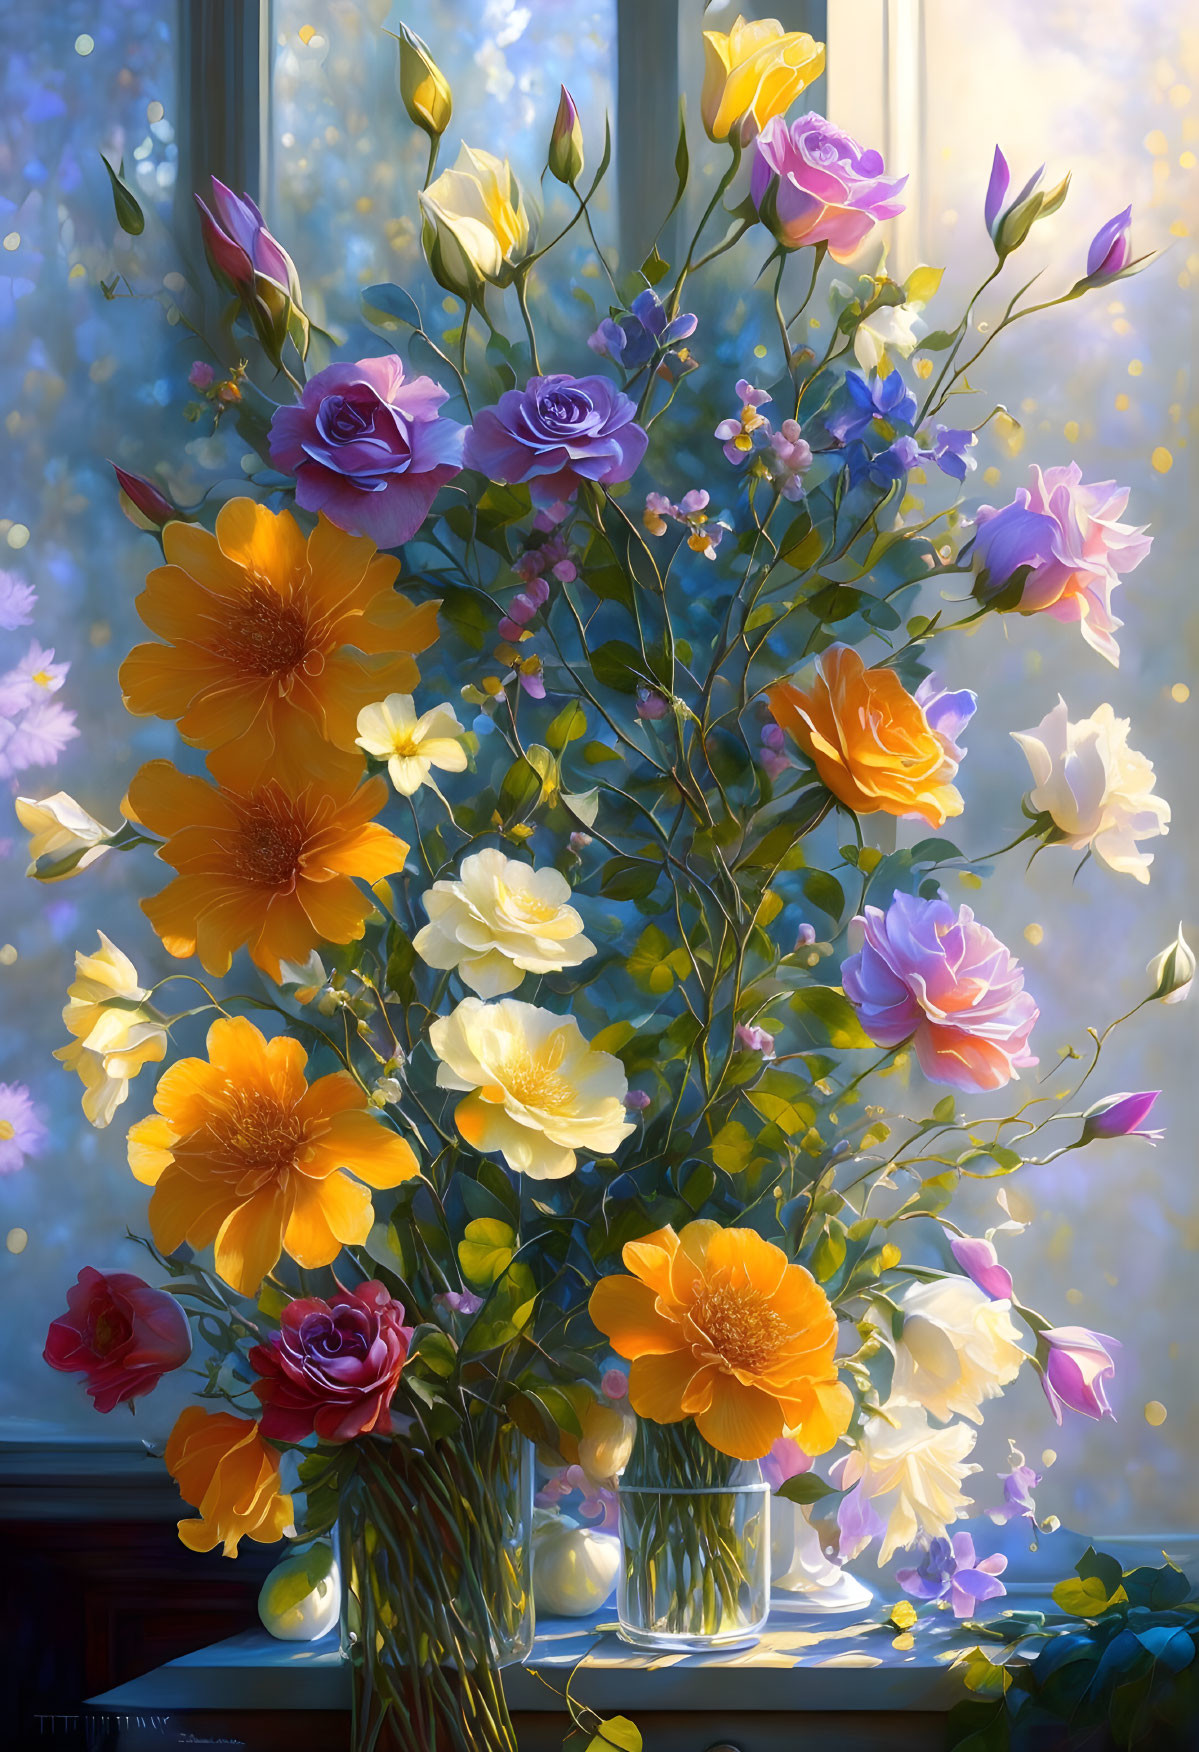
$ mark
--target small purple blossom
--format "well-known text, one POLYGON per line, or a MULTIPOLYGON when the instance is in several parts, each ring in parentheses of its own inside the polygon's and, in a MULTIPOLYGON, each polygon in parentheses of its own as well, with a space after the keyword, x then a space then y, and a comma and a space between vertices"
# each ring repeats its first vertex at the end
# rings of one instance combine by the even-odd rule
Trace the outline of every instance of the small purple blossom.
POLYGON ((862 441, 851 443, 845 453, 850 488, 857 487, 865 481, 883 490, 900 481, 925 458, 926 453, 921 450, 915 438, 909 435, 902 435, 882 451, 872 455, 862 441))
POLYGON ((608 358, 627 371, 635 371, 650 361, 658 351, 668 352, 695 333, 699 319, 692 313, 682 313, 668 321, 665 307, 652 289, 647 288, 634 298, 628 313, 604 319, 588 338, 588 346, 600 356, 608 358))
POLYGON ((1123 1093, 1107 1097, 1093 1105, 1084 1115, 1083 1130, 1079 1143, 1084 1144, 1096 1139, 1109 1139, 1124 1136, 1142 1137, 1154 1144, 1165 1135, 1163 1130, 1147 1130, 1142 1128, 1142 1123, 1148 1116, 1161 1092, 1157 1090, 1133 1093, 1123 1093))
POLYGON ((689 530, 687 546, 714 561, 717 548, 730 526, 721 519, 709 520, 707 509, 711 496, 705 489, 690 489, 676 505, 664 494, 653 492, 647 494, 642 524, 651 535, 660 536, 666 532, 668 520, 678 522, 689 530))
POLYGON ((1089 247, 1086 271, 1087 281, 1100 283, 1118 277, 1127 266, 1131 256, 1131 220, 1132 210, 1130 205, 1104 224, 1096 234, 1089 247))
POLYGON ((601 1390, 608 1399, 615 1402, 622 1402, 627 1399, 628 1389, 628 1376, 626 1371, 613 1367, 606 1370, 601 1377, 601 1390))
POLYGON ((615 1533, 619 1526, 618 1500, 615 1492, 594 1483, 580 1465, 570 1465, 546 1482, 537 1493, 534 1500, 537 1507, 552 1508, 576 1491, 580 1493, 581 1501, 577 1506, 577 1513, 600 1531, 615 1533))
POLYGON ((669 703, 663 695, 646 687, 637 687, 635 699, 635 709, 637 717, 650 721, 658 721, 668 716, 670 709, 669 703))
POLYGON ((40 1154, 47 1137, 47 1128, 34 1106, 28 1089, 25 1085, 0 1083, 0 1175, 15 1173, 24 1166, 26 1159, 40 1154))
POLYGON ((726 458, 736 466, 744 462, 755 449, 756 434, 766 438, 770 431, 769 421, 757 411, 772 400, 769 393, 757 388, 745 379, 739 379, 734 387, 741 404, 740 417, 722 420, 715 429, 715 437, 721 440, 726 458))
POLYGON ((1002 150, 996 144, 984 205, 984 219, 988 231, 994 240, 996 228, 1010 184, 1010 170, 1002 150))
POLYGON ((28 768, 54 765, 69 741, 79 736, 74 713, 52 698, 39 698, 13 720, 0 714, 0 779, 12 777, 28 768))
POLYGON ((528 484, 534 505, 546 509, 572 499, 584 481, 607 486, 628 480, 639 466, 648 444, 647 433, 635 422, 635 404, 602 376, 575 378, 564 373, 530 378, 524 389, 506 391, 495 406, 480 411, 466 437, 465 465, 506 484, 528 484))
POLYGON ((542 577, 534 577, 524 591, 518 593, 508 606, 505 616, 500 620, 498 629, 502 637, 512 641, 518 641, 526 636, 525 626, 548 600, 549 586, 542 577))
POLYGON ((817 936, 815 928, 811 923, 803 922, 798 927, 795 945, 797 952, 800 948, 816 944, 817 936))
POLYGON ((738 1024, 735 1030, 736 1040, 744 1050, 759 1053, 766 1060, 772 1059, 775 1055, 775 1041, 772 1035, 761 1027, 738 1024))
POLYGON ((560 582, 567 583, 574 581, 578 574, 577 563, 566 536, 560 532, 551 534, 537 546, 526 549, 515 563, 513 569, 526 584, 543 577, 547 572, 560 582))
POLYGON ((1114 1421, 1114 1414, 1106 1397, 1104 1382, 1115 1375, 1115 1363, 1108 1347, 1119 1349, 1118 1341, 1080 1326, 1042 1329, 1037 1338, 1037 1356, 1041 1366, 1042 1385, 1056 1421, 1061 1425, 1063 1406, 1097 1420, 1107 1417, 1114 1421))
POLYGON ((959 481, 964 481, 966 473, 977 468, 977 460, 971 453, 977 444, 977 434, 973 430, 950 428, 940 424, 934 428, 931 458, 942 472, 959 481))
POLYGON ((466 1319, 473 1317, 483 1307, 483 1299, 469 1289, 458 1292, 452 1291, 441 1292, 434 1297, 434 1304, 439 1311, 466 1319))
POLYGON ((957 746, 957 740, 975 713, 977 706, 977 694, 967 689, 952 691, 944 688, 936 674, 932 673, 921 682, 916 691, 914 697, 923 710, 930 728, 944 740, 953 759, 960 764, 965 759, 965 750, 957 746))
POLYGON ((803 496, 803 476, 813 463, 811 447, 801 435, 801 428, 794 419, 787 418, 779 429, 770 433, 767 447, 763 454, 763 461, 781 496, 794 503, 803 496))
POLYGON ((950 1239, 950 1249, 954 1259, 975 1285, 993 1300, 1012 1300, 1014 1291, 1013 1281, 1007 1269, 1000 1264, 993 1244, 987 1239, 956 1235, 950 1239))
POLYGON ((648 1093, 642 1090, 630 1089, 625 1096, 624 1103, 627 1109, 640 1112, 648 1109, 652 1099, 648 1093))
POLYGON ((0 570, 0 630, 14 631, 30 623, 37 598, 34 588, 14 574, 6 570, 0 570))
POLYGON ((211 387, 215 380, 215 372, 212 365, 204 361, 195 361, 190 368, 188 374, 188 382, 191 386, 200 391, 205 391, 211 387))
POLYGON ((979 1602, 1006 1595, 1006 1588, 997 1578, 1007 1568, 1007 1557, 998 1554, 978 1560, 970 1533, 961 1531, 948 1538, 933 1538, 918 1567, 896 1571, 896 1577, 903 1589, 914 1597, 932 1601, 948 1597, 957 1618, 975 1617, 979 1602))
POLYGON ((873 372, 869 381, 857 372, 847 370, 842 387, 847 399, 824 423, 832 436, 842 443, 861 437, 876 420, 892 426, 913 424, 917 414, 917 399, 897 368, 883 378, 873 372))
POLYGON ((762 727, 761 734, 761 745, 759 757, 762 767, 773 781, 791 766, 791 761, 787 751, 786 738, 781 726, 772 722, 762 727))
POLYGON ((1041 1482, 1043 1475, 1027 1464, 1022 1453, 1010 1443, 1010 1471, 998 1475, 1003 1485, 1003 1504, 985 1510, 988 1518, 997 1525, 1005 1525, 1016 1519, 1026 1519, 1037 1529, 1036 1508, 1033 1493, 1041 1482))
POLYGON ((763 1479, 769 1486, 772 1492, 777 1492, 784 1482, 809 1470, 813 1464, 812 1459, 793 1437, 783 1436, 776 1439, 766 1456, 759 1463, 763 1479))

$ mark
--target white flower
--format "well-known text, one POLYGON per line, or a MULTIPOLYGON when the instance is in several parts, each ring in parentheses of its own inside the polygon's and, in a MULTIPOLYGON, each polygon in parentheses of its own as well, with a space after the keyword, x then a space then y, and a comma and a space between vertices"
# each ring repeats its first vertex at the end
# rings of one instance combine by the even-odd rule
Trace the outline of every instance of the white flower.
POLYGON ((577 1151, 606 1155, 635 1129, 624 1117, 627 1082, 622 1064, 614 1056, 592 1050, 573 1019, 510 998, 488 1005, 473 997, 464 999, 448 1017, 438 1018, 430 1027, 430 1042, 441 1061, 436 1078, 440 1087, 471 1092, 456 1106, 455 1120, 464 1140, 481 1153, 499 1151, 511 1168, 537 1179, 562 1177, 575 1171, 577 1151))
POLYGON ((854 332, 854 350, 858 363, 867 371, 877 369, 890 348, 904 358, 910 357, 926 327, 919 313, 919 306, 914 302, 896 306, 882 306, 865 319, 854 332))
POLYGON ((1029 798, 1035 810, 1048 813, 1072 849, 1090 848, 1114 872, 1131 874, 1138 882, 1148 883, 1153 854, 1139 851, 1137 841, 1167 833, 1171 814, 1168 803, 1153 794, 1154 770, 1149 760, 1128 746, 1129 720, 1117 718, 1109 704, 1102 704, 1091 717, 1070 724, 1067 705, 1062 698, 1033 731, 1012 734, 1026 755, 1035 782, 1029 798))
POLYGON ((982 1468, 965 1460, 975 1445, 976 1431, 962 1422, 939 1428, 932 1425, 922 1409, 889 1401, 864 1426, 856 1448, 832 1466, 839 1488, 850 1490, 838 1509, 841 1557, 847 1561, 860 1553, 875 1535, 882 1537, 878 1563, 884 1567, 895 1551, 909 1546, 919 1537, 928 1540, 945 1536, 948 1527, 973 1505, 960 1489, 964 1478, 982 1468))
POLYGON ((40 800, 26 797, 16 797, 14 807, 20 823, 30 835, 28 876, 50 881, 63 879, 83 869, 103 856, 115 833, 96 820, 68 793, 60 791, 40 800), (39 873, 38 864, 48 859, 48 866, 39 873))
POLYGON ((572 893, 566 879, 552 867, 539 870, 492 848, 465 857, 456 880, 438 881, 422 898, 431 922, 417 933, 413 946, 429 966, 440 969, 457 968, 466 984, 482 997, 494 997, 517 989, 525 972, 544 973, 575 966, 596 952, 594 946, 583 934, 581 915, 568 904, 572 893))
POLYGON ((149 993, 139 985, 133 962, 100 931, 100 949, 93 955, 76 952, 76 979, 68 989, 68 1002, 63 1011, 63 1021, 74 1038, 53 1055, 78 1074, 84 1084, 83 1109, 90 1122, 99 1129, 109 1124, 117 1107, 126 1100, 129 1083, 146 1063, 162 1061, 166 1054, 168 1038, 162 1019, 144 1002, 149 993))
POLYGON ((411 696, 396 693, 359 711, 357 744, 376 759, 386 760, 391 781, 400 794, 411 797, 423 784, 438 789, 429 776, 433 768, 453 772, 465 771, 468 759, 461 740, 467 733, 449 706, 438 706, 418 716, 411 696))
POLYGON ((1027 1356, 1015 1341, 1020 1336, 1009 1314, 1009 1302, 991 1299, 969 1279, 954 1275, 938 1281, 912 1285, 900 1300, 904 1318, 902 1335, 895 1346, 895 1365, 891 1390, 892 1401, 917 1405, 936 1418, 946 1420, 958 1414, 980 1424, 982 1401, 1001 1395, 1004 1386, 1014 1380, 1027 1356))
POLYGON ((1160 997, 1166 1004, 1175 1004, 1184 1001, 1190 992, 1196 970, 1196 958, 1185 938, 1180 924, 1176 939, 1148 964, 1147 972, 1154 983, 1153 997, 1160 997))

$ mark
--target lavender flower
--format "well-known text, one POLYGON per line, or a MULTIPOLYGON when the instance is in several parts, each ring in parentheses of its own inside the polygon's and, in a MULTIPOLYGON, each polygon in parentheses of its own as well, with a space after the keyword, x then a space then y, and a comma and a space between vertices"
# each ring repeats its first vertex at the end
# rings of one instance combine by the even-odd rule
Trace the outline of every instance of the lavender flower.
POLYGON ((760 1053, 764 1059, 772 1059, 775 1055, 775 1041, 772 1035, 760 1027, 737 1024, 735 1031, 736 1040, 744 1050, 760 1053))
POLYGON ((1084 1116, 1083 1131, 1079 1141, 1080 1146, 1095 1139, 1109 1139, 1124 1136, 1142 1137, 1154 1144, 1164 1136, 1164 1130, 1142 1130, 1142 1121, 1147 1118, 1161 1091, 1146 1091, 1134 1093, 1123 1093, 1105 1098, 1088 1109, 1084 1116))
POLYGON ((896 1571, 897 1580, 907 1593, 926 1600, 939 1600, 948 1596, 956 1618, 973 1618, 979 1602, 1003 1596, 1007 1591, 997 1577, 1007 1568, 1007 1557, 998 1554, 978 1560, 970 1533, 961 1531, 948 1538, 933 1538, 918 1567, 896 1571))
POLYGON ((1119 1348, 1116 1340, 1082 1327, 1045 1328, 1038 1334, 1037 1355, 1042 1371, 1042 1385, 1056 1421, 1061 1425, 1063 1406, 1095 1420, 1115 1417, 1105 1395, 1104 1382, 1115 1375, 1115 1363, 1107 1347, 1119 1348))
POLYGON ((825 421, 827 431, 842 444, 861 437, 878 420, 890 426, 913 424, 917 414, 916 398, 896 368, 883 378, 874 372, 869 381, 856 371, 846 371, 843 387, 848 400, 825 421))
POLYGON ((6 570, 0 570, 0 630, 13 631, 30 623, 33 609, 36 603, 36 593, 32 586, 6 570))
POLYGON ((603 377, 574 378, 564 373, 530 378, 524 390, 507 390, 495 406, 480 411, 466 437, 465 465, 506 484, 528 484, 534 505, 544 509, 572 499, 583 482, 611 485, 628 480, 642 460, 648 443, 647 433, 635 422, 635 404, 603 377))
POLYGON ((588 338, 588 346, 600 356, 608 358, 627 371, 634 371, 646 364, 659 352, 670 352, 694 333, 698 325, 698 317, 691 313, 681 313, 669 321, 665 307, 652 289, 648 288, 634 298, 629 311, 616 317, 605 318, 588 338))
POLYGON ((959 481, 963 481, 967 473, 977 468, 977 459, 970 453, 977 444, 977 435, 973 430, 951 428, 938 424, 934 429, 931 458, 942 472, 959 481))
POLYGON ((1010 1441, 1010 1468, 1007 1473, 999 1475, 1003 1485, 1003 1504, 986 1510, 988 1518, 997 1525, 1005 1525, 1016 1519, 1026 1519, 1037 1529, 1036 1508, 1033 1493, 1042 1481, 1042 1475, 1026 1464, 1023 1454, 1010 1441))
POLYGON ((0 1083, 0 1175, 14 1173, 23 1167, 27 1158, 38 1155, 46 1141, 47 1129, 34 1106, 27 1086, 18 1083, 10 1084, 0 1083))

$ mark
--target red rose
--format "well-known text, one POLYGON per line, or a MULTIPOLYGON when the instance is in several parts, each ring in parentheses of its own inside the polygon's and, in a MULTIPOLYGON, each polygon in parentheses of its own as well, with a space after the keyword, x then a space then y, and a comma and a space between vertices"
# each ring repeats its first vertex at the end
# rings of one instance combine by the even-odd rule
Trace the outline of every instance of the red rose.
POLYGON ((413 1328, 403 1324, 404 1310, 381 1283, 373 1280, 352 1291, 341 1291, 328 1303, 316 1297, 293 1300, 281 1312, 281 1330, 249 1353, 250 1363, 260 1377, 253 1388, 262 1403, 261 1430, 264 1437, 284 1441, 299 1441, 314 1432, 325 1441, 347 1441, 365 1433, 391 1434, 390 1406, 410 1345, 413 1328))
POLYGON ((55 1370, 84 1373, 86 1389, 98 1411, 107 1412, 119 1404, 149 1393, 164 1374, 185 1364, 191 1352, 191 1338, 187 1318, 177 1301, 167 1292, 154 1289, 137 1276, 126 1273, 103 1273, 85 1266, 67 1296, 68 1312, 51 1322, 43 1358, 55 1370))

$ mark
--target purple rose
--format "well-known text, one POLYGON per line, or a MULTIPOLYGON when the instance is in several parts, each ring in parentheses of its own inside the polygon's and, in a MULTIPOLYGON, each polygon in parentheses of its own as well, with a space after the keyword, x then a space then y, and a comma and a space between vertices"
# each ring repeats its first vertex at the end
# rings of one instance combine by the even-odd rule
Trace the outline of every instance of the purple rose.
POLYGON ((212 180, 212 207, 207 206, 198 194, 194 197, 200 216, 204 245, 214 273, 232 289, 244 294, 253 293, 256 276, 263 275, 300 304, 299 280, 291 258, 266 227, 261 211, 248 195, 237 195, 214 176, 212 180))
POLYGON ((296 476, 296 501, 302 509, 325 513, 338 527, 373 540, 379 548, 395 547, 411 539, 420 526, 439 487, 461 469, 464 428, 437 413, 448 393, 427 376, 405 381, 401 360, 391 355, 329 366, 306 383, 299 406, 279 407, 270 426, 270 456, 275 467, 296 476))
POLYGON ((1093 1419, 1115 1418, 1104 1391, 1104 1381, 1114 1376, 1115 1364, 1108 1347, 1120 1348, 1114 1339, 1082 1327, 1045 1328, 1038 1334, 1037 1351, 1042 1370, 1042 1385, 1057 1423, 1062 1424, 1062 1408, 1067 1407, 1093 1419))
POLYGON ((898 197, 908 178, 887 178, 882 157, 877 151, 864 149, 849 135, 820 115, 810 111, 789 125, 781 115, 768 122, 755 143, 750 186, 751 198, 761 220, 786 249, 824 243, 836 262, 848 261, 880 220, 893 217, 904 210, 898 197))
POLYGON ((1006 948, 964 905, 956 914, 949 903, 897 892, 886 912, 872 905, 851 922, 851 939, 861 946, 842 965, 843 987, 867 1034, 881 1046, 897 1046, 910 1039, 922 1071, 930 1081, 973 1092, 1000 1089, 1024 1066, 1037 1064, 1027 1045, 1039 1012, 1031 995, 1024 990, 1023 969, 1006 948))
POLYGON ((573 378, 565 373, 530 378, 524 390, 511 390, 502 395, 497 406, 480 411, 466 437, 465 465, 505 484, 528 484, 534 505, 546 508, 571 499, 585 480, 608 485, 630 479, 643 457, 649 440, 645 431, 635 423, 635 404, 603 377, 573 378))

